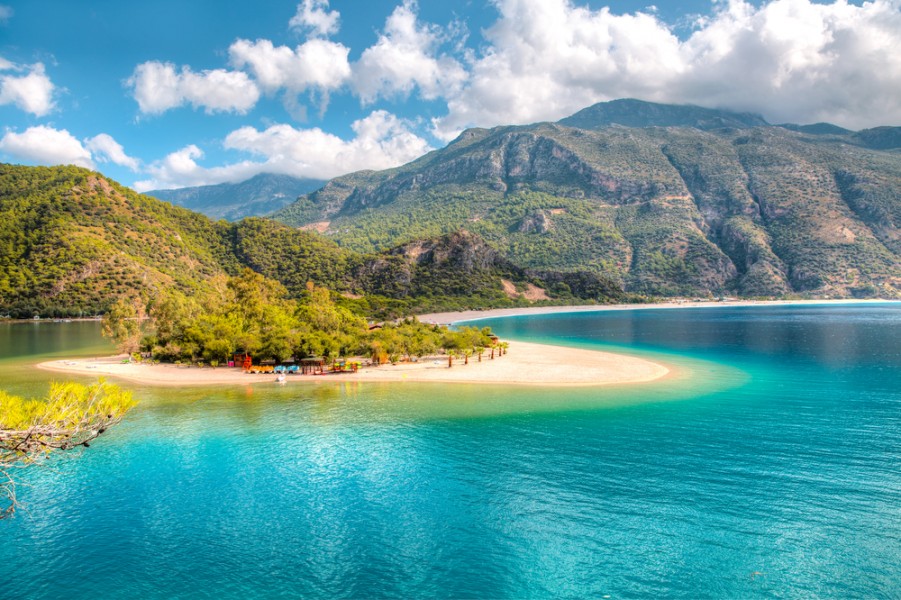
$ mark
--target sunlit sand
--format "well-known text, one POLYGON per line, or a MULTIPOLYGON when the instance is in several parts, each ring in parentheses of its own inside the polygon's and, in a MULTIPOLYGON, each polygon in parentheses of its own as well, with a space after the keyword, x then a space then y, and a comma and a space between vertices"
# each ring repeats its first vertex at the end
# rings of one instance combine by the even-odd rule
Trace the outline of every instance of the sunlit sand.
MULTIPOLYGON (((560 386, 590 386, 649 382, 665 376, 671 371, 667 366, 644 359, 622 354, 512 341, 507 353, 492 359, 487 351, 480 362, 477 356, 471 356, 467 365, 462 358, 455 360, 453 367, 448 367, 448 357, 432 357, 415 362, 361 368, 358 372, 320 375, 287 375, 286 384, 324 382, 328 381, 419 382, 560 386)), ((121 356, 91 359, 56 360, 38 364, 41 369, 70 374, 113 377, 148 385, 170 386, 266 383, 275 382, 275 374, 245 374, 238 368, 204 368, 159 364, 143 364, 123 363, 121 356)))

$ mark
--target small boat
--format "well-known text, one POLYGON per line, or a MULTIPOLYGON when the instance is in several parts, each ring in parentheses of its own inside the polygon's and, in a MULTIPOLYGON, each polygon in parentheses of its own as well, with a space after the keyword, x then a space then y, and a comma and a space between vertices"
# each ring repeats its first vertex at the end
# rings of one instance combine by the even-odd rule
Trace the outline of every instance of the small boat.
POLYGON ((287 378, 285 374, 281 373, 277 376, 276 381, 278 383, 285 383, 287 378))

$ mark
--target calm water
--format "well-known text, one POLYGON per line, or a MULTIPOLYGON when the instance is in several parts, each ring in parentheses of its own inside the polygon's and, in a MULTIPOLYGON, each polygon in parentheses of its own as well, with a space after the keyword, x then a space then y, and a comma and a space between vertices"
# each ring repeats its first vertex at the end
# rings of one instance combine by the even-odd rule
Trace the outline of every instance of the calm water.
MULTIPOLYGON (((679 375, 660 384, 585 391, 434 385, 327 384, 163 391, 134 387, 143 404, 126 421, 82 455, 27 473, 20 494, 30 508, 0 526, 0 598, 511 597, 899 597, 901 581, 901 304, 863 306, 633 311, 490 320, 501 336, 607 349, 620 347, 673 364, 679 375)), ((5 389, 40 394, 48 377, 26 367, 40 356, 107 353, 95 323, 0 325, 0 378, 5 389)))

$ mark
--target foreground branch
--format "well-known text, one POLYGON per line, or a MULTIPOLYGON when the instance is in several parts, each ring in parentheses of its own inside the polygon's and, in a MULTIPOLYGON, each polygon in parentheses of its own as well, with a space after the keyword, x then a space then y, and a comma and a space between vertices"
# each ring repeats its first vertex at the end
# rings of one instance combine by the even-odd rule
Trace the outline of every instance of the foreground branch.
POLYGON ((0 519, 10 516, 16 508, 15 482, 9 472, 10 467, 35 465, 53 452, 85 447, 112 426, 119 423, 134 403, 131 394, 101 380, 96 384, 88 386, 75 383, 52 383, 47 397, 42 400, 28 400, 0 391, 0 475, 5 480, 0 485, 0 495, 6 495, 8 506, 0 509, 0 519))

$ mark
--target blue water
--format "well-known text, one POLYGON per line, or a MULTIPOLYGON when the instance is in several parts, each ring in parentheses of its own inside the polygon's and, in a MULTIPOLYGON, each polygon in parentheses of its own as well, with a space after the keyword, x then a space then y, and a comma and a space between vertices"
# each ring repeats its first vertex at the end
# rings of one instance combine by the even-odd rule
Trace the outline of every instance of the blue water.
MULTIPOLYGON (((352 384, 164 391, 134 387, 142 403, 129 418, 86 452, 22 474, 28 511, 0 524, 0 598, 492 597, 680 597, 753 598, 786 597, 899 597, 901 574, 901 304, 855 306, 646 310, 501 319, 488 322, 503 337, 631 351, 672 364, 680 376, 656 384, 592 390, 397 384, 352 384)), ((47 353, 97 353, 96 325, 43 325, 43 335, 29 325, 0 328, 0 376, 15 389, 39 391, 48 376, 21 367, 47 353)))

